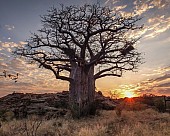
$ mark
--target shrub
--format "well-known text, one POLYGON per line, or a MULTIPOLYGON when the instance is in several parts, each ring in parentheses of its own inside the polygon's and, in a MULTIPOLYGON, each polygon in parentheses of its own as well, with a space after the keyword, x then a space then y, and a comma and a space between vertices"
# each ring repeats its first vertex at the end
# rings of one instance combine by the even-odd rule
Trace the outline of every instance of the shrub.
POLYGON ((1 110, 0 117, 1 121, 9 121, 13 119, 15 115, 14 114, 12 111, 4 111, 2 112, 1 110))
POLYGON ((13 119, 14 117, 14 113, 11 111, 7 111, 9 112, 5 112, 4 116, 7 121, 9 121, 13 119))
POLYGON ((165 106, 164 100, 162 98, 158 98, 154 100, 154 104, 157 111, 158 110, 160 112, 165 112, 166 109, 165 106))
POLYGON ((0 110, 0 117, 1 119, 4 115, 6 111, 7 110, 0 110))
POLYGON ((155 95, 151 94, 143 94, 143 96, 141 98, 143 103, 148 105, 149 106, 154 106, 154 99, 157 97, 155 95))
POLYGON ((126 103, 122 102, 116 106, 115 111, 116 115, 119 117, 121 117, 122 112, 125 106, 125 104, 126 103))

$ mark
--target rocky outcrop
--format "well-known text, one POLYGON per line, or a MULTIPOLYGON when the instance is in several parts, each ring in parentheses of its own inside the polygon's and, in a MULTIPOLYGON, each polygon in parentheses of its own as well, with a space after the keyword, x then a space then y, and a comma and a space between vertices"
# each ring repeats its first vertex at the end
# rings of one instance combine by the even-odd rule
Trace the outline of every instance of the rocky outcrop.
POLYGON ((66 109, 68 108, 68 92, 65 91, 57 93, 39 94, 25 93, 27 94, 21 93, 16 93, 10 94, 4 97, 0 98, 0 113, 8 111, 12 111, 15 115, 16 119, 17 118, 27 117, 29 115, 33 114, 40 115, 44 115, 44 116, 48 115, 52 113, 56 115, 65 115, 67 111, 66 109))
MULTIPOLYGON (((13 112, 16 118, 21 118, 26 117, 29 115, 34 114, 42 116, 47 116, 47 118, 59 116, 64 116, 69 110, 68 111, 69 105, 69 92, 67 91, 62 91, 64 92, 52 93, 39 94, 25 93, 27 94, 21 93, 13 93, 8 95, 1 98, 0 99, 0 115, 4 112, 9 111, 13 112)), ((96 99, 95 98, 96 103, 96 107, 99 109, 112 110, 115 108, 116 104, 113 100, 107 97, 103 96, 101 92, 100 91, 95 93, 96 99)))
POLYGON ((109 97, 105 97, 102 93, 103 92, 99 91, 95 93, 95 98, 97 109, 110 110, 114 110, 117 104, 114 100, 109 97))

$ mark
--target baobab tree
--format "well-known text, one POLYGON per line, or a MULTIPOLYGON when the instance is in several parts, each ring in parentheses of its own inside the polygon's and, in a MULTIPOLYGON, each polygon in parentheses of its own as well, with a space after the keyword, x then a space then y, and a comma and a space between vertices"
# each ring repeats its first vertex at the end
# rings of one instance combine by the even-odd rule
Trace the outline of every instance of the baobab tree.
POLYGON ((95 80, 108 76, 114 76, 121 77, 124 70, 125 71, 131 71, 137 68, 139 63, 141 62, 141 54, 137 52, 133 45, 138 41, 138 38, 129 38, 128 35, 133 31, 140 29, 142 27, 136 24, 140 18, 136 16, 123 16, 119 13, 115 13, 108 7, 103 7, 98 4, 90 5, 86 4, 80 7, 76 6, 68 6, 66 7, 62 5, 60 9, 53 7, 49 9, 47 14, 41 17, 42 25, 42 29, 38 30, 38 34, 32 34, 26 45, 17 48, 15 54, 25 57, 28 62, 33 63, 37 63, 39 66, 52 71, 56 78, 62 80, 69 82, 69 94, 70 107, 73 114, 79 117, 85 115, 92 114, 94 110, 95 80))

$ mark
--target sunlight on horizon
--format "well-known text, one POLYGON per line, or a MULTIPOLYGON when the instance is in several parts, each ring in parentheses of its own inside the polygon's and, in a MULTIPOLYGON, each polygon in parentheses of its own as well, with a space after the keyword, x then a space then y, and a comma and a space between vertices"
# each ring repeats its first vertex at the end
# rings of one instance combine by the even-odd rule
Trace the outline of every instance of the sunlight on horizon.
POLYGON ((133 98, 131 97, 136 97, 136 93, 135 95, 134 92, 129 91, 125 91, 123 95, 125 96, 123 97, 133 98))

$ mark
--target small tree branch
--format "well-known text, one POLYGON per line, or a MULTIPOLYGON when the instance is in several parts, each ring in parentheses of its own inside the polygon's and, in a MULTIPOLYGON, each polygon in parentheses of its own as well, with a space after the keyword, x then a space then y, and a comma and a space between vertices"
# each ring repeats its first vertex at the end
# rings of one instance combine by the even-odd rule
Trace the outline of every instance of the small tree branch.
POLYGON ((51 70, 54 74, 56 78, 57 79, 66 80, 64 81, 69 81, 70 83, 71 79, 71 78, 63 76, 60 76, 59 73, 60 71, 59 70, 57 71, 54 70, 51 66, 44 63, 40 60, 35 58, 32 59, 38 62, 45 68, 51 70))
POLYGON ((101 78, 108 76, 112 76, 121 77, 123 75, 115 74, 104 74, 100 75, 94 78, 95 80, 101 78))

